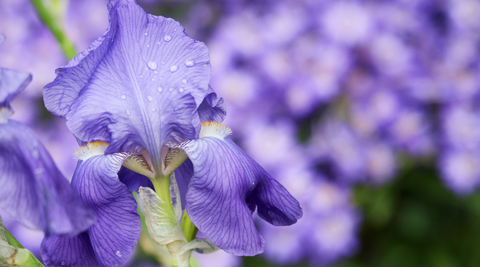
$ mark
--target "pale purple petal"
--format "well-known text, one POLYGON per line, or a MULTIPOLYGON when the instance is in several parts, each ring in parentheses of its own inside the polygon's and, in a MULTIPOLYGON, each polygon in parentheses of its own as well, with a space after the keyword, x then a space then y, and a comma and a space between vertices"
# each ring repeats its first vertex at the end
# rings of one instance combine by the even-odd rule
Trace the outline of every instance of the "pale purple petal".
POLYGON ((109 2, 110 24, 105 34, 98 38, 88 49, 68 63, 66 67, 57 70, 57 78, 44 88, 44 96, 47 109, 56 115, 67 118, 67 125, 77 137, 84 141, 101 140, 112 143, 106 152, 124 151, 131 148, 142 147, 147 149, 155 166, 160 160, 160 149, 167 141, 181 137, 193 138, 200 128, 200 124, 191 125, 199 119, 196 111, 206 96, 211 93, 208 87, 210 68, 208 50, 205 45, 192 39, 186 35, 182 26, 172 19, 148 15, 133 1, 120 0, 109 2))
POLYGON ((84 232, 76 236, 68 238, 69 237, 63 237, 56 235, 49 237, 45 237, 41 245, 42 258, 46 266, 63 266, 67 267, 72 266, 98 266, 93 249, 90 243, 90 239, 88 233, 84 232))
POLYGON ((184 163, 178 167, 175 171, 175 176, 181 197, 182 209, 184 209, 186 205, 186 195, 190 181, 192 178, 194 173, 193 172, 193 165, 190 159, 187 158, 184 163))
POLYGON ((8 69, 0 68, 0 107, 3 106, 9 105, 17 95, 25 89, 27 85, 31 82, 32 78, 31 74, 16 71, 8 69))
POLYGON ((95 220, 95 215, 81 200, 70 185, 57 168, 48 152, 29 129, 14 121, 10 120, 0 126, 0 207, 6 211, 24 225, 30 228, 43 230, 47 234, 63 234, 74 235, 86 230, 95 220))
POLYGON ((94 210, 97 215, 98 219, 96 223, 92 225, 88 231, 93 249, 100 266, 118 266, 124 263, 130 256, 133 252, 135 246, 140 235, 141 224, 137 209, 136 202, 133 196, 125 185, 119 181, 117 174, 121 167, 126 155, 122 154, 112 154, 104 156, 94 156, 79 164, 75 173, 72 184, 84 201, 88 205, 94 210))
POLYGON ((192 221, 212 243, 231 254, 252 256, 263 252, 265 240, 256 230, 251 214, 257 205, 260 217, 275 225, 289 225, 294 223, 303 215, 298 202, 275 180, 252 159, 229 139, 220 139, 212 137, 206 137, 186 142, 182 146, 193 163, 194 171, 194 176, 190 183, 186 197, 188 213, 192 221))

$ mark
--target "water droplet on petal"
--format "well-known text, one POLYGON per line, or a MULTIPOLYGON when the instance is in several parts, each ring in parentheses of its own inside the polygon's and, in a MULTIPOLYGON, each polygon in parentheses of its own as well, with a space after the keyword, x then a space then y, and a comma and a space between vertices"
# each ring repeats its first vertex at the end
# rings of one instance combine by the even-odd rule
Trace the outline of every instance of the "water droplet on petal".
POLYGON ((122 255, 120 251, 117 251, 116 254, 118 257, 122 257, 122 255))
POLYGON ((180 88, 179 91, 182 92, 184 91, 184 88, 180 88))
POLYGON ((121 98, 122 99, 126 99, 126 95, 121 95, 120 99, 121 98))
POLYGON ((158 66, 156 62, 152 61, 149 61, 147 64, 148 68, 151 68, 149 69, 155 70, 157 67, 158 66))
POLYGON ((149 34, 146 32, 143 34, 146 36, 149 34))
POLYGON ((158 92, 162 92, 163 90, 163 88, 162 87, 158 87, 157 90, 158 92))
POLYGON ((62 266, 65 265, 65 261, 61 261, 61 264, 62 266))
POLYGON ((161 62, 161 64, 165 64, 165 62, 161 62))
POLYGON ((176 72, 178 70, 178 66, 177 65, 173 65, 170 67, 170 71, 172 72, 176 72))
POLYGON ((187 80, 185 79, 183 79, 182 82, 183 84, 187 84, 187 80))
POLYGON ((149 46, 151 45, 147 44, 147 48, 151 47, 149 46))
POLYGON ((185 64, 187 67, 191 67, 195 65, 194 61, 186 61, 185 64))
POLYGON ((153 97, 151 96, 147 96, 148 101, 152 101, 153 99, 153 97))
POLYGON ((158 71, 154 71, 154 74, 158 74, 158 71))
POLYGON ((126 110, 126 114, 129 115, 130 115, 130 111, 128 110, 126 110))
POLYGON ((169 88, 169 90, 171 93, 174 89, 175 88, 169 88))
POLYGON ((140 74, 139 78, 143 78, 142 74, 141 76, 140 74))
POLYGON ((160 41, 157 41, 157 45, 161 44, 160 43, 160 41))
POLYGON ((150 79, 153 81, 155 81, 155 78, 150 79))
POLYGON ((164 41, 168 42, 172 40, 172 36, 168 35, 165 35, 164 37, 164 41))

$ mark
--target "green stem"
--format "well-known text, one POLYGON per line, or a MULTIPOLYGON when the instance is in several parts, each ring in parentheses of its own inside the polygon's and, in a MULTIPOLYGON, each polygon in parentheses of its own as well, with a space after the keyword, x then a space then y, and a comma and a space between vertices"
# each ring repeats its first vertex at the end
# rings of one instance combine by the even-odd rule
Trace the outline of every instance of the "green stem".
POLYGON ((188 215, 186 208, 185 210, 182 218, 181 227, 184 233, 187 240, 187 242, 191 242, 195 238, 198 231, 198 229, 193 223, 190 219, 188 215))
POLYGON ((152 183, 154 186, 155 191, 159 197, 173 209, 171 202, 170 189, 170 183, 169 185, 170 176, 165 176, 161 177, 156 177, 153 179, 151 179, 152 183))
POLYGON ((77 53, 76 52, 73 44, 63 30, 61 25, 59 16, 55 14, 53 10, 47 8, 42 0, 31 0, 37 11, 41 19, 54 35, 58 41, 64 53, 68 59, 74 58, 77 53))

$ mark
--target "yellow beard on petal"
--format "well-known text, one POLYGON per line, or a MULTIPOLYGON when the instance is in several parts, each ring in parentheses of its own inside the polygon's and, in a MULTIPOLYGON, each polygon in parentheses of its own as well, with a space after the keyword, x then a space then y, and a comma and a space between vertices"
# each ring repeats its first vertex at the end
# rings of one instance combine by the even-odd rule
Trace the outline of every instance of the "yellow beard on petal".
POLYGON ((89 142, 85 145, 77 149, 74 153, 74 159, 83 160, 85 160, 91 157, 98 155, 104 155, 104 153, 107 148, 107 147, 111 144, 100 141, 97 141, 93 142, 89 142))
POLYGON ((229 135, 232 134, 232 130, 228 127, 220 123, 215 122, 211 121, 201 122, 202 127, 199 136, 199 138, 206 137, 215 137, 221 139, 223 139, 229 135))

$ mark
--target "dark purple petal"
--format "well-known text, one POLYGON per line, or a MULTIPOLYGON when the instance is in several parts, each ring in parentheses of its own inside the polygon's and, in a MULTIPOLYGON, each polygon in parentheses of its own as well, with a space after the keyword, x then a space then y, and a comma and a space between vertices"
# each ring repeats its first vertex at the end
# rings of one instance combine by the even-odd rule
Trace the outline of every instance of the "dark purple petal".
POLYGON ((98 266, 98 264, 87 232, 85 232, 73 237, 64 237, 56 235, 44 238, 41 244, 41 250, 42 258, 46 266, 63 266, 67 267, 72 266, 98 266))
POLYGON ((88 231, 93 249, 100 266, 118 266, 124 263, 132 254, 135 246, 140 235, 141 224, 137 209, 136 202, 133 196, 125 185, 119 181, 117 174, 126 158, 126 154, 112 154, 104 156, 94 156, 80 163, 77 168, 72 181, 73 185, 86 204, 90 206, 96 214, 98 219, 96 223, 92 225, 88 231))
POLYGON ((0 207, 6 211, 24 225, 30 228, 43 230, 47 234, 62 234, 75 235, 87 229, 95 220, 95 215, 81 200, 70 185, 57 168, 48 152, 29 129, 14 121, 10 120, 0 126, 0 207))
POLYGON ((9 105, 18 94, 25 89, 27 85, 31 82, 32 78, 31 74, 11 70, 2 68, 0 68, 0 107, 4 106, 9 105))
POLYGON ((185 208, 186 204, 186 195, 188 188, 189 183, 193 176, 193 165, 190 159, 187 158, 175 171, 175 179, 176 179, 180 194, 181 198, 182 210, 185 208))
POLYGON ((186 198, 188 214, 193 222, 213 244, 232 254, 242 256, 252 256, 263 252, 265 240, 256 230, 251 214, 252 209, 257 206, 261 217, 275 225, 289 225, 294 223, 303 215, 298 202, 289 193, 252 159, 229 139, 220 139, 212 137, 206 137, 186 142, 182 146, 193 163, 194 171, 194 176, 190 183, 186 198))
POLYGON ((154 188, 152 183, 149 178, 145 176, 131 170, 124 167, 122 167, 119 172, 118 176, 121 182, 125 184, 129 190, 131 192, 135 191, 138 192, 139 187, 149 187, 153 189, 154 188))
MULTIPOLYGON (((110 24, 105 34, 92 43, 90 47, 71 61, 63 68, 57 70, 57 78, 44 88, 44 96, 47 109, 56 115, 67 118, 67 125, 77 137, 84 141, 101 140, 110 143, 107 153, 127 150, 134 147, 146 147, 155 165, 160 162, 160 149, 169 139, 193 138, 200 128, 200 124, 192 125, 192 121, 198 122, 196 111, 207 94, 211 93, 208 86, 210 75, 210 68, 208 50, 204 44, 196 41, 186 35, 182 26, 174 20, 158 16, 148 15, 133 1, 120 0, 109 2, 110 24)), ((160 166, 153 166, 158 170, 160 166)))

